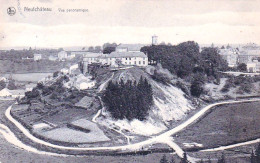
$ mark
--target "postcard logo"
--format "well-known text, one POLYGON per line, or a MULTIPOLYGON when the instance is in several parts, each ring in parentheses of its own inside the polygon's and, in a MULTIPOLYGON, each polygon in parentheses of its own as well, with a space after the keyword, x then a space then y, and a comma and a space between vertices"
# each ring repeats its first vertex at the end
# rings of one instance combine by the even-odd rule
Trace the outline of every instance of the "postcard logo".
POLYGON ((17 10, 13 7, 9 7, 7 10, 8 15, 12 16, 15 15, 16 11, 17 10))

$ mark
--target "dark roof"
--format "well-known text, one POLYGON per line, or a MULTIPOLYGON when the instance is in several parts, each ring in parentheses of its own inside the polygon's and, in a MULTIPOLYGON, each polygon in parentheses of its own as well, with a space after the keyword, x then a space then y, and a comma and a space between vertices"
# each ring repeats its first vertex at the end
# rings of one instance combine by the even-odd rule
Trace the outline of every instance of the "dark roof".
POLYGON ((148 57, 142 52, 114 52, 110 53, 108 56, 107 54, 108 59, 109 57, 114 58, 118 58, 133 57, 148 57))
POLYGON ((147 46, 144 44, 121 44, 117 46, 116 49, 123 49, 127 48, 129 52, 130 51, 140 51, 142 47, 147 46))

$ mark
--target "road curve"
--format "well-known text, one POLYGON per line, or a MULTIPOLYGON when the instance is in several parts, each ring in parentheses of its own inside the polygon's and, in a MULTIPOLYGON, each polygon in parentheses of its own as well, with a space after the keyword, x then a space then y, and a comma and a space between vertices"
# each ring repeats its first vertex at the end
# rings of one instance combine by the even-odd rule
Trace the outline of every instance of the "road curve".
MULTIPOLYGON (((100 150, 119 151, 117 150, 126 151, 135 151, 140 150, 145 146, 146 146, 158 143, 163 143, 167 144, 175 150, 179 157, 183 157, 184 152, 176 143, 172 142, 171 136, 182 130, 197 120, 213 107, 224 104, 230 104, 247 102, 251 102, 260 101, 260 99, 253 99, 249 100, 231 101, 220 102, 208 105, 201 110, 190 118, 178 126, 157 136, 138 143, 120 146, 108 147, 94 147, 90 148, 74 147, 69 147, 52 144, 48 142, 46 142, 34 136, 23 126, 16 120, 12 117, 10 113, 12 106, 9 106, 5 113, 5 116, 20 130, 23 134, 34 142, 37 143, 54 148, 59 149, 71 150, 80 151, 96 151, 100 150)), ((192 157, 188 157, 191 162, 195 162, 193 158, 192 157)))

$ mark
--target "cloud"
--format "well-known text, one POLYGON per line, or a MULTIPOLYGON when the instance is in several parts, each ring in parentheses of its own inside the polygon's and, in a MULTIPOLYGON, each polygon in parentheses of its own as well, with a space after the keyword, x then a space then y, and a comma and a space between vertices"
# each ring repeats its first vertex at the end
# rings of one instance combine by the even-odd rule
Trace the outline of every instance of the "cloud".
MULTIPOLYGON (((260 1, 251 0, 247 1, 239 0, 212 0, 208 1, 200 0, 186 0, 182 1, 178 0, 160 0, 162 1, 150 0, 90 0, 86 1, 80 0, 74 1, 70 0, 66 1, 60 1, 44 0, 44 2, 24 0, 20 0, 21 4, 21 8, 25 7, 53 7, 53 12, 23 12, 25 18, 17 13, 15 16, 9 16, 4 12, 0 13, 1 26, 0 27, 0 34, 6 37, 0 40, 0 46, 29 46, 46 47, 50 46, 54 47, 67 46, 81 46, 103 44, 104 42, 131 43, 150 43, 151 39, 151 35, 156 34, 159 36, 159 40, 167 42, 176 43, 189 40, 194 40, 200 43, 230 43, 234 42, 239 43, 253 42, 260 43, 258 36, 260 35, 260 22, 256 18, 260 17, 260 1), (59 13, 58 8, 67 9, 80 8, 89 9, 88 13, 59 13)), ((6 10, 7 7, 17 5, 16 1, 6 1, 0 9, 6 10)))

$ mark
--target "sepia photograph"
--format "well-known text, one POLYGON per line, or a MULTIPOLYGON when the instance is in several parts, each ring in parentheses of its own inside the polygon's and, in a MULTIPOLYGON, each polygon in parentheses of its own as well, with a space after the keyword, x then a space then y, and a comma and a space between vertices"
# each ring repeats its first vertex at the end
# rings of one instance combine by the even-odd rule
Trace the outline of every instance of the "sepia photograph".
POLYGON ((0 0, 0 163, 260 163, 260 0, 62 0, 0 0))

